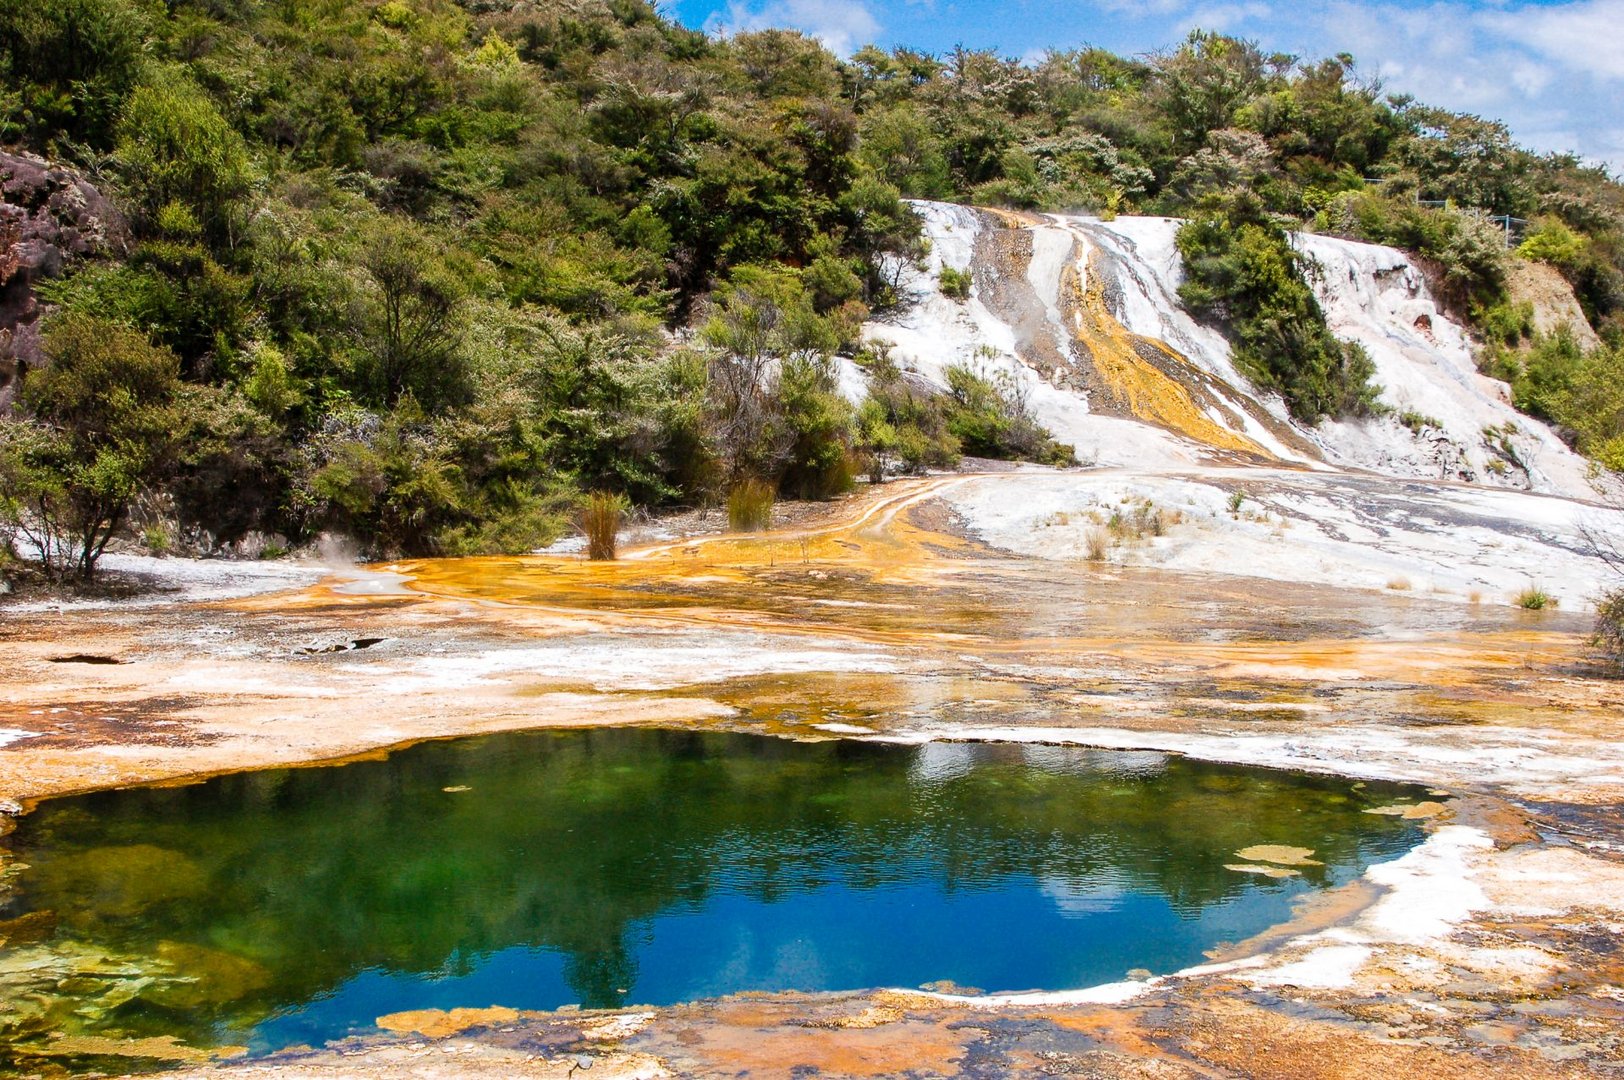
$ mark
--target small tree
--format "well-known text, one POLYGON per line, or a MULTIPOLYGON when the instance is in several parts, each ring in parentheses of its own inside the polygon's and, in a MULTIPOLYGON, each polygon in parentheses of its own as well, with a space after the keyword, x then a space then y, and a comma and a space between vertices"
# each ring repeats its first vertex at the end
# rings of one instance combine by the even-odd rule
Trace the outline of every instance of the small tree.
POLYGON ((88 579, 138 493, 155 482, 171 460, 180 423, 178 360, 169 350, 153 345, 140 333, 98 318, 75 314, 56 320, 45 337, 51 365, 30 375, 23 388, 24 419, 7 425, 0 446, 0 521, 35 551, 50 576, 88 579))
MULTIPOLYGON (((815 403, 809 399, 832 384, 829 358, 839 341, 827 320, 817 315, 798 279, 780 272, 748 267, 735 271, 733 281, 722 290, 722 302, 703 330, 704 341, 711 347, 708 385, 708 420, 730 484, 747 479, 779 476, 794 457, 813 453, 815 448, 797 445, 800 425, 786 421, 784 373, 791 372, 791 383, 808 391, 804 405, 829 404, 822 396, 815 403)), ((824 423, 824 408, 813 408, 821 436, 844 442, 846 428, 838 418, 824 423)))
POLYGON ((1624 668, 1624 585, 1606 591, 1598 601, 1594 639, 1594 644, 1615 667, 1624 668))
POLYGON ((374 290, 365 321, 368 352, 364 383, 376 401, 391 408, 407 393, 431 413, 466 396, 467 373, 460 352, 462 329, 461 310, 462 296, 459 286, 435 269, 442 260, 438 253, 403 229, 387 229, 367 253, 364 265, 374 290))

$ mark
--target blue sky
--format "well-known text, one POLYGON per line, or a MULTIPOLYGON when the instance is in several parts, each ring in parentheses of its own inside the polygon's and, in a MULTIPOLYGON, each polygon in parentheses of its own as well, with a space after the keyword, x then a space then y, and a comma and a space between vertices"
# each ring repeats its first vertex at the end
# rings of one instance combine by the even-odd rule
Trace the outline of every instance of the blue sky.
POLYGON ((665 0, 660 9, 689 25, 720 34, 772 26, 803 29, 843 54, 869 41, 885 46, 908 45, 942 53, 957 44, 1025 57, 1040 56, 1044 49, 1094 44, 1132 55, 1178 43, 1192 27, 1219 30, 1258 41, 1265 49, 1316 57, 1352 52, 1365 74, 1379 76, 1388 92, 1410 92, 1422 101, 1505 121, 1520 141, 1536 150, 1570 150, 1624 173, 1624 0, 1420 0, 1416 2, 1329 0, 1014 0, 905 0, 897 4, 869 0, 665 0))

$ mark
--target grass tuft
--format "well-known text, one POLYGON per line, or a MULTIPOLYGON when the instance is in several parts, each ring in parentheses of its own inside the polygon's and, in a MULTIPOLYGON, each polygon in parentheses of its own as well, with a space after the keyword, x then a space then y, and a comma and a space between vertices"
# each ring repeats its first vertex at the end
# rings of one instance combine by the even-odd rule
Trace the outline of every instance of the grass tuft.
POLYGON ((771 484, 760 480, 747 480, 738 484, 729 492, 727 505, 729 525, 732 530, 742 532, 764 531, 770 528, 776 492, 771 484))
POLYGON ((1537 611, 1549 608, 1555 608, 1558 604, 1558 599, 1538 586, 1531 586, 1517 595, 1515 602, 1518 606, 1526 610, 1537 611))
POLYGON ((579 515, 579 524, 588 541, 587 553, 589 559, 603 561, 614 560, 617 555, 618 531, 625 511, 630 507, 626 497, 616 493, 599 491, 588 494, 579 515))

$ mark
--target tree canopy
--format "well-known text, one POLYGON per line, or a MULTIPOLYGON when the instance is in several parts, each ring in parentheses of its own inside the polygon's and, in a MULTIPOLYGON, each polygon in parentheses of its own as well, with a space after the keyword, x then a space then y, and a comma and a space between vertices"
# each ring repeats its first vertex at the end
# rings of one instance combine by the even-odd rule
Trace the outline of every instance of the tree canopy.
MULTIPOLYGON (((858 344, 861 320, 895 302, 895 267, 921 254, 909 196, 1028 208, 1191 215, 1189 303, 1226 324, 1253 379, 1281 390, 1304 420, 1369 406, 1368 364, 1326 333, 1283 235, 1304 227, 1408 247, 1429 259, 1458 311, 1524 349, 1503 289, 1504 244, 1482 215, 1534 218, 1522 255, 1556 265, 1608 340, 1624 338, 1624 190, 1599 168, 1518 148, 1502 125, 1390 97, 1347 56, 1308 61, 1204 31, 1157 55, 1129 58, 1088 47, 1021 61, 983 50, 861 49, 845 60, 793 30, 710 37, 675 24, 645 0, 39 0, 0 9, 0 138, 76 165, 114 192, 130 219, 132 243, 49 284, 48 352, 59 374, 33 373, 20 417, 49 429, 71 379, 178 379, 155 396, 130 390, 132 436, 8 441, 8 468, 40 485, 46 457, 86 484, 105 450, 112 507, 137 486, 160 489, 189 540, 207 547, 258 532, 294 541, 342 527, 377 552, 523 551, 548 540, 569 518, 577 491, 609 491, 651 504, 718 500, 729 483, 766 480, 788 494, 829 495, 862 471, 943 463, 960 451, 1064 460, 1014 397, 969 371, 937 398, 891 378, 857 411, 836 393, 830 358, 840 352, 883 370, 858 344)), ((1587 359, 1564 391, 1574 403, 1610 385, 1587 359)), ((1584 446, 1612 448, 1620 430, 1575 429, 1584 446)), ((118 521, 124 514, 105 507, 75 520, 118 521)))

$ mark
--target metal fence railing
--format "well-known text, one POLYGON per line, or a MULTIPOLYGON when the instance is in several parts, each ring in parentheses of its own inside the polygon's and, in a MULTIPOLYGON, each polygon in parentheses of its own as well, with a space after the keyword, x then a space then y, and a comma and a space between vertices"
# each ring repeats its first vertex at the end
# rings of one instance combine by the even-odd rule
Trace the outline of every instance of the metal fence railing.
MULTIPOLYGON (((1489 215, 1488 220, 1499 226, 1503 234, 1506 246, 1510 248, 1517 246, 1525 238, 1529 224, 1529 220, 1507 215, 1489 215)), ((1417 191, 1415 199, 1416 204, 1430 208, 1445 208, 1455 205, 1452 199, 1421 199, 1417 191)), ((1377 186, 1386 184, 1389 178, 1363 178, 1366 185, 1377 186)))

